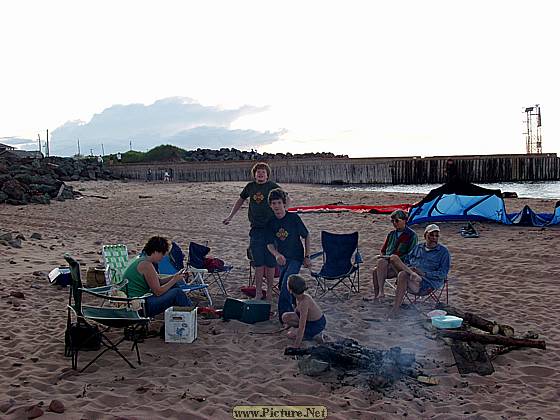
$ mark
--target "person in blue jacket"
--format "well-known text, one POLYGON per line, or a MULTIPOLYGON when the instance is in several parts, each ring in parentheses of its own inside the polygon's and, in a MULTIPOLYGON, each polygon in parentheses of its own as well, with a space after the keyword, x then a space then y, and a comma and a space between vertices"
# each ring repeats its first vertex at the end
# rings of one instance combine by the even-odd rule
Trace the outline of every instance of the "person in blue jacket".
POLYGON ((396 296, 393 307, 388 314, 388 319, 396 316, 404 299, 405 293, 407 290, 413 294, 423 295, 429 293, 429 291, 442 288, 447 277, 450 268, 451 258, 447 247, 439 243, 439 238, 440 228, 435 224, 430 224, 425 229, 424 234, 425 242, 417 244, 408 254, 406 264, 396 255, 390 256, 390 261, 395 269, 398 271, 396 296))

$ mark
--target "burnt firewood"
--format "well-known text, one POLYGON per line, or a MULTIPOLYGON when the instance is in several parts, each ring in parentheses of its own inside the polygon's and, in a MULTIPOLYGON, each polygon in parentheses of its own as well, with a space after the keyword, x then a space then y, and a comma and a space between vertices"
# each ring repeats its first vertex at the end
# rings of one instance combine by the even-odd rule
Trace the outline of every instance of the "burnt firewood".
MULTIPOLYGON (((500 345, 495 347, 491 349, 489 356, 491 361, 497 358, 497 356, 504 354, 516 349, 518 349, 521 347, 515 346, 500 345)), ((539 336, 538 333, 532 331, 528 331, 519 338, 526 339, 538 339, 539 336)))
POLYGON ((448 337, 457 340, 463 341, 478 342, 484 344, 495 344, 516 347, 526 347, 537 348, 545 350, 546 348, 546 344, 544 340, 539 340, 519 338, 509 337, 497 335, 484 334, 480 334, 464 331, 441 330, 438 334, 443 337, 448 337))
POLYGON ((284 354, 290 356, 307 356, 328 363, 331 368, 344 372, 346 376, 364 375, 365 382, 372 388, 377 388, 394 382, 404 375, 415 376, 415 355, 410 353, 403 353, 399 347, 394 347, 388 350, 378 350, 359 345, 355 340, 345 339, 340 341, 323 344, 305 349, 295 348, 286 348, 284 354))
POLYGON ((506 336, 514 336, 514 330, 511 326, 499 324, 493 321, 488 320, 478 315, 471 312, 461 310, 452 306, 441 304, 437 308, 445 310, 449 314, 462 318, 467 323, 471 326, 487 332, 491 334, 498 334, 506 336))

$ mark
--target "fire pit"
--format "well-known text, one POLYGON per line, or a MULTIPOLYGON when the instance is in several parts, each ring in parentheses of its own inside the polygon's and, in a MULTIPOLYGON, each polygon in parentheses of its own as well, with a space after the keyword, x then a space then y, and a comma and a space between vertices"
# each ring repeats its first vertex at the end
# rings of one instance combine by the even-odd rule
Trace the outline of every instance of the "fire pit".
POLYGON ((417 377, 414 353, 402 353, 400 347, 394 347, 388 350, 373 349, 360 345, 357 341, 350 339, 345 339, 334 342, 326 343, 305 349, 293 348, 286 348, 284 355, 301 356, 299 363, 300 370, 307 375, 316 376, 325 375, 328 370, 334 373, 339 381, 343 381, 348 378, 352 378, 351 383, 362 382, 371 388, 383 388, 391 385, 405 376, 417 377))

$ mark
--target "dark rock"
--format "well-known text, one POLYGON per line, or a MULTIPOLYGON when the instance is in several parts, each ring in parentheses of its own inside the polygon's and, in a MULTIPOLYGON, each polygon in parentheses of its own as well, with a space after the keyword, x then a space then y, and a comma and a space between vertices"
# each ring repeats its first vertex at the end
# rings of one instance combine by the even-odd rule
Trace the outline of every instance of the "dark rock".
POLYGON ((55 196, 59 189, 55 186, 43 184, 30 184, 30 189, 37 192, 42 193, 51 194, 49 195, 55 194, 55 196))
POLYGON ((518 194, 515 192, 502 192, 502 197, 505 198, 518 198, 518 194))
POLYGON ((34 232, 34 233, 31 234, 30 238, 33 239, 40 240, 42 239, 42 235, 39 233, 34 232))
POLYGON ((0 234, 0 240, 7 241, 9 241, 13 239, 13 237, 11 233, 2 233, 4 234, 0 234))
POLYGON ((27 197, 26 190, 23 184, 14 179, 5 182, 2 187, 2 191, 10 198, 19 201, 26 201, 27 197))
POLYGON ((16 239, 21 239, 19 240, 25 241, 26 239, 24 235, 22 234, 18 234, 16 237, 16 239))
POLYGON ((8 245, 12 247, 13 248, 22 248, 22 243, 21 239, 15 238, 17 239, 15 239, 8 241, 8 245))
POLYGON ((11 293, 10 291, 10 296, 21 299, 25 299, 25 296, 23 292, 17 291, 12 291, 11 293))
POLYGON ((59 400, 52 400, 48 408, 49 411, 56 413, 64 413, 65 409, 65 407, 63 403, 59 400))
MULTIPOLYGON (((57 196, 59 189, 64 180, 95 179, 113 179, 112 175, 94 158, 79 159, 52 157, 41 159, 20 158, 12 155, 1 155, 0 160, 0 202, 15 205, 23 205, 33 203, 47 204, 57 196)), ((74 194, 71 188, 66 187, 62 195, 63 199, 72 199, 74 194)))
POLYGON ((33 195, 31 198, 31 203, 42 204, 50 204, 50 198, 49 194, 45 193, 46 194, 38 195, 33 195))
POLYGON ((24 200, 18 200, 10 198, 9 197, 6 201, 5 200, 6 204, 15 205, 26 205, 28 204, 27 197, 26 195, 24 200))
POLYGON ((17 403, 16 402, 14 399, 10 399, 10 400, 0 403, 0 412, 5 413, 13 406, 17 403))
POLYGON ((26 418, 28 419, 32 419, 37 418, 43 415, 45 413, 44 412, 41 408, 36 405, 35 406, 29 407, 25 412, 26 418))

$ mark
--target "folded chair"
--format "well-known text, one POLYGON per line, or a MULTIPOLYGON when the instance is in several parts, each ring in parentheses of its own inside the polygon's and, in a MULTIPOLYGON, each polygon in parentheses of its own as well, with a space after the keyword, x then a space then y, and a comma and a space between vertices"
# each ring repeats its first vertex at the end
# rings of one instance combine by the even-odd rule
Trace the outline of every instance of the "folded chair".
POLYGON ((200 272, 202 278, 205 273, 207 273, 211 279, 208 283, 209 286, 215 284, 216 284, 224 296, 228 296, 225 284, 227 278, 233 267, 232 265, 212 266, 205 265, 205 259, 210 251, 209 247, 194 242, 190 242, 189 249, 188 266, 195 272, 198 270, 205 270, 200 272))
MULTIPOLYGON (((169 252, 159 263, 157 269, 158 273, 164 275, 173 275, 185 268, 184 261, 185 255, 180 247, 176 242, 172 242, 171 248, 169 252)), ((193 271, 189 266, 186 271, 193 273, 193 282, 189 284, 183 281, 176 283, 186 293, 198 290, 203 290, 209 302, 210 306, 212 306, 212 300, 208 290, 208 284, 204 283, 203 275, 207 270, 193 271)))
POLYGON ((442 297, 445 296, 445 304, 449 303, 448 283, 448 279, 446 278, 442 287, 438 289, 434 289, 430 288, 420 294, 416 294, 412 293, 407 290, 405 294, 405 298, 412 304, 422 303, 433 303, 435 307, 438 304, 442 302, 442 297))
POLYGON ((344 287, 347 292, 347 298, 352 293, 359 293, 359 266, 363 261, 358 248, 358 232, 347 234, 336 234, 322 231, 321 235, 322 251, 311 256, 312 260, 322 255, 323 259, 323 264, 319 272, 315 272, 311 271, 311 276, 316 280, 317 284, 315 295, 321 297, 331 292, 338 297, 337 287, 344 287))
MULTIPOLYGON (((415 294, 407 290, 405 293, 405 298, 409 303, 413 305, 418 304, 426 304, 431 303, 435 306, 443 302, 442 298, 444 297, 445 304, 449 304, 448 278, 446 278, 442 287, 438 289, 430 288, 419 294, 415 294)), ((384 283, 396 292, 396 277, 391 279, 386 279, 384 283)))
POLYGON ((138 364, 141 364, 140 355, 138 346, 139 330, 147 328, 149 319, 136 310, 132 310, 132 302, 139 299, 133 299, 109 296, 105 294, 93 292, 82 287, 79 262, 69 256, 64 256, 70 267, 72 281, 69 294, 65 348, 65 355, 72 357, 72 369, 77 370, 79 352, 83 347, 87 347, 87 342, 99 341, 104 348, 79 372, 82 372, 95 362, 104 354, 110 350, 118 354, 131 368, 136 368, 121 352, 117 347, 127 338, 133 341, 131 351, 136 350, 138 364), (117 302, 123 307, 101 307, 82 304, 82 294, 85 293, 105 301, 117 302), (81 331, 87 331, 90 336, 86 337, 80 337, 80 342, 76 342, 76 336, 72 330, 72 313, 76 321, 76 325, 87 327, 81 331), (114 343, 106 334, 112 328, 122 330, 124 336, 114 343), (100 325, 101 329, 95 328, 91 322, 100 325))

